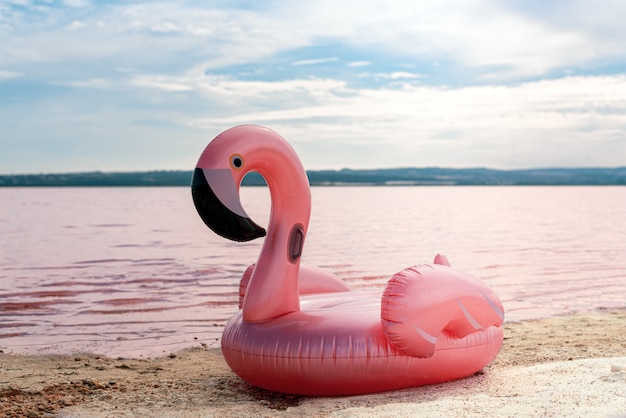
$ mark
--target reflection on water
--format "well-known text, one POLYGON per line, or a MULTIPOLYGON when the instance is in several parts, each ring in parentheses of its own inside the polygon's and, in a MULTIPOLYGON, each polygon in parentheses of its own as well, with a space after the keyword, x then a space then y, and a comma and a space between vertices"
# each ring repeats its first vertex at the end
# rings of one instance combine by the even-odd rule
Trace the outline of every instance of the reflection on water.
MULTIPOLYGON (((255 260, 262 242, 235 243, 220 238, 207 229, 196 214, 187 188, 53 188, 49 189, 0 189, 0 350, 29 353, 89 351, 115 356, 154 356, 197 344, 217 346, 225 322, 237 309, 239 276, 255 260)), ((344 187, 312 189, 313 211, 303 257, 304 262, 327 268, 342 277, 354 290, 383 286, 392 274, 408 266, 431 261, 438 251, 446 254, 454 266, 487 281, 504 300, 508 322, 565 313, 626 306, 626 221, 622 213, 626 203, 624 187, 344 187)), ((260 224, 268 223, 269 197, 266 188, 243 188, 245 210, 260 224)))

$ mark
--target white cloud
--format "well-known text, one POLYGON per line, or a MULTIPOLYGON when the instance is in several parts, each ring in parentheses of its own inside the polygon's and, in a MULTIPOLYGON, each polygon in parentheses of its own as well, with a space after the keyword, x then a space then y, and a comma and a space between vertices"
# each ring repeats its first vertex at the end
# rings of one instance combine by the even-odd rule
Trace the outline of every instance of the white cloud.
POLYGON ((413 79, 423 78, 423 75, 415 73, 406 72, 400 71, 396 71, 389 73, 361 73, 358 77, 365 78, 387 79, 390 80, 413 79))
POLYGON ((295 66, 312 65, 324 64, 326 63, 335 62, 339 60, 337 57, 330 57, 328 58, 312 59, 302 60, 296 61, 291 64, 295 66))
POLYGON ((65 27, 69 30, 77 30, 83 28, 87 26, 85 23, 75 20, 65 27))
POLYGON ((70 7, 79 8, 84 7, 90 4, 89 1, 85 0, 63 0, 63 4, 70 7))
MULTIPOLYGON (((549 2, 503 2, 488 0, 439 1, 361 0, 298 2, 279 0, 248 8, 227 6, 222 2, 118 2, 105 5, 77 0, 64 3, 24 1, 19 7, 0 1, 0 80, 4 89, 16 76, 32 83, 19 112, 1 116, 0 138, 19 137, 27 144, 58 126, 72 126, 71 134, 90 139, 104 112, 122 137, 139 138, 144 125, 152 133, 159 131, 151 123, 167 124, 174 131, 213 133, 239 122, 265 123, 300 144, 334 146, 344 165, 448 165, 527 166, 573 164, 621 165, 626 151, 626 83, 622 75, 561 78, 561 74, 601 73, 604 68, 625 74, 626 25, 622 25, 626 2, 606 1, 600 6, 584 0, 549 2), (61 98, 69 119, 79 113, 85 117, 85 131, 51 114, 61 98), (371 151, 370 161, 351 159, 353 149, 364 147, 371 151), (42 83, 69 87, 59 98, 57 89, 39 89, 42 83), (26 111, 36 123, 21 122, 26 111), (396 156, 386 161, 386 153, 396 156)), ((332 165, 334 155, 322 154, 310 161, 332 165)))
MULTIPOLYGON (((585 1, 573 1, 545 7, 549 13, 537 5, 537 10, 517 10, 504 3, 487 0, 472 0, 445 2, 430 0, 415 2, 395 0, 351 0, 341 1, 322 0, 302 3, 295 7, 291 1, 279 1, 258 10, 227 9, 172 2, 120 4, 96 8, 89 14, 72 14, 63 9, 50 11, 45 19, 33 22, 36 16, 16 18, 11 22, 25 39, 14 39, 21 49, 30 49, 52 61, 97 55, 103 58, 128 54, 138 59, 144 56, 153 68, 156 58, 152 55, 157 50, 161 65, 174 61, 189 61, 189 66, 200 65, 213 69, 265 59, 286 51, 327 43, 347 45, 373 56, 389 54, 411 61, 441 62, 484 69, 482 76, 493 80, 540 76, 556 70, 621 58, 626 36, 626 26, 620 23, 626 7, 617 2, 592 7, 585 1), (54 22, 64 22, 63 27, 84 29, 81 39, 55 31, 54 22)), ((324 57, 295 61, 296 66, 331 62, 324 57)), ((367 59, 349 62, 347 66, 366 66, 373 60, 367 59)), ((76 0, 67 3, 73 6, 86 6, 88 2, 76 0)))
MULTIPOLYGON (((622 165, 626 149, 626 76, 573 77, 503 86, 443 87, 407 84, 397 87, 356 89, 339 79, 302 79, 268 82, 239 80, 198 71, 179 76, 122 73, 128 78, 122 82, 92 79, 71 83, 81 101, 73 102, 71 93, 62 98, 34 104, 22 103, 1 115, 0 138, 15 137, 18 144, 31 143, 41 127, 56 134, 61 144, 104 144, 113 137, 122 139, 108 157, 104 145, 98 154, 103 161, 119 161, 117 154, 145 148, 153 152, 148 160, 132 162, 132 167, 161 168, 189 168, 183 163, 172 166, 175 154, 178 161, 193 160, 204 141, 231 126, 243 123, 260 123, 276 130, 293 144, 308 169, 352 167, 429 166, 485 166, 499 168, 554 166, 622 165), (135 99, 131 107, 111 100, 114 94, 135 99), (36 124, 23 125, 19 116, 27 110, 36 124), (91 88, 89 96, 81 95, 81 88, 91 88), (135 108, 143 96, 151 101, 135 108)), ((85 157, 94 151, 83 145, 67 148, 56 163, 68 170, 84 170, 85 157)), ((23 166, 4 155, 3 170, 51 170, 33 161, 22 162, 23 166)), ((103 165, 97 169, 111 169, 103 165)))
POLYGON ((94 78, 86 80, 80 81, 62 82, 58 81, 49 83, 52 85, 65 86, 69 87, 84 88, 109 89, 115 86, 115 83, 111 80, 99 78, 94 78))
MULTIPOLYGON (((525 83, 511 86, 498 85, 451 87, 408 84, 378 88, 352 88, 343 80, 314 78, 273 81, 247 81, 195 71, 182 76, 152 75, 148 74, 133 76, 126 86, 170 92, 193 92, 205 100, 220 104, 222 111, 219 118, 197 118, 189 123, 207 128, 243 120, 270 123, 307 120, 314 124, 323 118, 343 127, 346 120, 355 125, 354 141, 373 136, 358 132, 358 126, 380 126, 382 130, 394 131, 394 127, 419 132, 437 133, 456 131, 463 135, 478 132, 484 138, 506 133, 513 136, 519 132, 540 131, 542 136, 555 131, 557 136, 599 130, 604 127, 610 130, 623 129, 626 133, 626 76, 569 77, 525 83)), ((73 83, 74 86, 100 86, 103 80, 92 80, 84 83, 73 83)), ((395 79, 420 77, 414 73, 385 75, 395 79)), ((406 136, 397 135, 401 142, 406 136)))
POLYGON ((584 65, 598 59, 619 59, 624 48, 622 39, 626 39, 626 26, 616 24, 624 6, 598 7, 592 13, 588 2, 581 1, 563 2, 556 6, 554 14, 567 13, 570 5, 586 10, 586 25, 566 24, 542 18, 542 9, 539 5, 533 13, 523 12, 510 7, 507 3, 484 0, 470 0, 446 2, 436 1, 409 2, 400 0, 382 1, 341 1, 322 0, 310 3, 297 10, 284 11, 280 19, 299 22, 308 39, 334 39, 362 49, 422 60, 442 60, 459 65, 488 68, 491 78, 507 78, 537 76, 568 66, 584 65), (602 23, 605 19, 614 22, 608 37, 602 23))
MULTIPOLYGON (((626 145, 615 145, 615 139, 626 133, 626 76, 574 77, 508 86, 484 86, 452 88, 407 85, 401 89, 351 90, 344 84, 329 80, 265 83, 250 83, 222 79, 213 86, 211 93, 217 98, 224 97, 225 101, 234 91, 241 92, 238 101, 229 104, 240 111, 215 118, 198 118, 188 123, 215 131, 243 122, 267 124, 302 142, 336 142, 358 147, 368 143, 408 152, 397 157, 395 163, 411 164, 413 153, 428 152, 430 164, 466 166, 471 165, 531 167, 553 165, 555 161, 576 161, 600 165, 605 161, 618 165, 620 157, 606 155, 606 150, 616 146, 626 153, 626 145), (246 102, 261 97, 281 97, 289 92, 298 92, 300 106, 270 110, 255 109, 246 102)), ((379 161, 378 166, 394 163, 379 161)), ((351 161, 353 167, 360 161, 351 161)))
POLYGON ((181 30, 178 26, 171 22, 165 21, 163 22, 159 22, 151 27, 151 30, 154 32, 168 33, 169 32, 177 32, 181 30))
POLYGON ((21 77, 22 75, 21 73, 12 71, 1 71, 0 69, 0 81, 5 80, 21 77))
POLYGON ((135 86, 143 88, 154 89, 172 92, 179 92, 188 91, 193 88, 187 81, 174 77, 158 75, 140 75, 133 78, 130 83, 135 86))
POLYGON ((0 62, 4 61, 21 63, 26 62, 39 62, 45 60, 44 55, 39 51, 35 49, 29 48, 10 48, 3 50, 4 54, 0 54, 0 62))
POLYGON ((349 62, 348 65, 350 67, 364 67, 369 66, 371 65, 371 61, 352 61, 354 62, 349 62))

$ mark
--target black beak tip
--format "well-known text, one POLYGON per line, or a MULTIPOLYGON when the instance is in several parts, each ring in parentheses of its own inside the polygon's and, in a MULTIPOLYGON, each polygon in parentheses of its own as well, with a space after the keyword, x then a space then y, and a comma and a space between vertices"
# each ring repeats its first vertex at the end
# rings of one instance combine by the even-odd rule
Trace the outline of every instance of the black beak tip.
POLYGON ((258 225, 249 218, 241 216, 233 212, 224 205, 217 197, 206 180, 202 169, 196 168, 192 178, 192 197, 197 211, 204 223, 212 230, 219 235, 234 241, 244 242, 263 237, 266 235, 265 229, 258 225))

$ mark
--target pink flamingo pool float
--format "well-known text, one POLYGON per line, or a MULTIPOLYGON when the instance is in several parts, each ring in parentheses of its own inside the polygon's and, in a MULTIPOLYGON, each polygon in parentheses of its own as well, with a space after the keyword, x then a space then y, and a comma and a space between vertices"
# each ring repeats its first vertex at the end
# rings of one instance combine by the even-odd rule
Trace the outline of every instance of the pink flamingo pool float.
POLYGON ((433 263, 413 266, 394 275, 383 291, 352 291, 337 277, 321 269, 300 263, 310 215, 311 201, 309 184, 304 168, 292 147, 274 131, 256 125, 245 125, 228 129, 209 143, 200 157, 193 176, 192 189, 193 200, 201 218, 217 234, 234 241, 246 241, 266 236, 258 260, 244 273, 240 287, 240 309, 226 325, 222 339, 222 353, 234 372, 253 385, 273 391, 310 395, 343 395, 369 393, 447 381, 464 377, 479 371, 496 357, 502 344, 504 308, 498 297, 487 285, 475 278, 451 268, 445 256, 437 255, 433 263), (239 185, 246 174, 253 171, 261 174, 267 182, 271 197, 271 212, 267 232, 248 217, 239 200, 239 185))

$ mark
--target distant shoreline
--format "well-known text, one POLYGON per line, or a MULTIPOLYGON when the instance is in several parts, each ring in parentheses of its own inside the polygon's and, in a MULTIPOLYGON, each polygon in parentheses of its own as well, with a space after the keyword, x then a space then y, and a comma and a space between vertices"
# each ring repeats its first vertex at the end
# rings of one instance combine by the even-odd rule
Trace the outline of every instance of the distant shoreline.
MULTIPOLYGON (((614 168, 553 168, 518 170, 498 170, 482 168, 455 169, 434 167, 426 168, 407 168, 354 170, 350 169, 307 171, 311 186, 478 186, 605 186, 626 185, 626 166, 614 168)), ((18 174, 0 175, 0 187, 147 187, 190 186, 192 171, 176 171, 156 170, 137 172, 95 172, 44 174, 18 174)), ((243 181, 244 186, 258 186, 265 185, 263 178, 256 173, 250 173, 243 181)))

